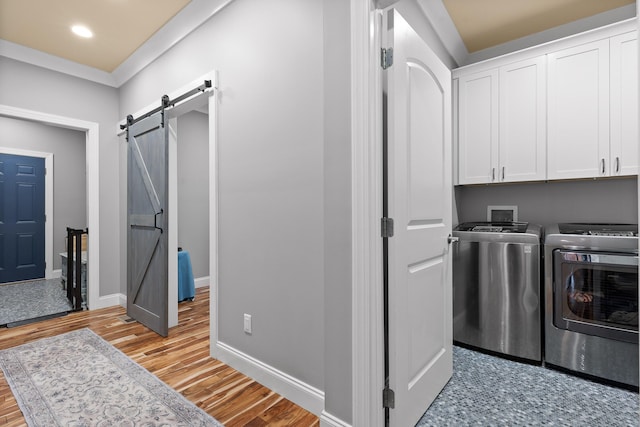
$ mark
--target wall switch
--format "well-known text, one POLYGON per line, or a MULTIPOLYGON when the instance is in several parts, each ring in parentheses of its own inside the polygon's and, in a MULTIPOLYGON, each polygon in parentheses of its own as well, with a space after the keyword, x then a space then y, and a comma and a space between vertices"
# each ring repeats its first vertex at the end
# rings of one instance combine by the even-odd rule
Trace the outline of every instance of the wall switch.
POLYGON ((251 315, 245 313, 244 316, 244 332, 248 334, 251 334, 252 332, 252 324, 251 315))

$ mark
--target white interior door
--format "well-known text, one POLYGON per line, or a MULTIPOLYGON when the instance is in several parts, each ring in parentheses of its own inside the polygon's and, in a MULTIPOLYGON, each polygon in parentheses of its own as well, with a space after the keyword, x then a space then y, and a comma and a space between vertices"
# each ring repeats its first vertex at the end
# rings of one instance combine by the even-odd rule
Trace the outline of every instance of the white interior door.
POLYGON ((389 366, 389 386, 395 394, 394 408, 389 411, 390 426, 413 426, 437 396, 452 375, 452 298, 451 259, 448 240, 451 230, 452 177, 451 162, 451 76, 449 70, 396 10, 387 12, 387 37, 385 47, 393 46, 393 65, 385 71, 387 94, 388 215, 394 219, 395 235, 388 240, 389 366))

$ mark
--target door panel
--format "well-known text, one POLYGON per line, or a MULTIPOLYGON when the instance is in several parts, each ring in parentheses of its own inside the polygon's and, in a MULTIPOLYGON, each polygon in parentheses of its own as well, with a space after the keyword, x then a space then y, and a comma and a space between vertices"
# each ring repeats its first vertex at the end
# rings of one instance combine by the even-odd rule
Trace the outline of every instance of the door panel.
POLYGON ((167 181, 168 127, 163 127, 161 111, 130 126, 128 136, 128 249, 127 314, 164 337, 168 335, 168 281, 167 230, 167 181))
POLYGON ((0 283, 19 281, 41 278, 45 278, 45 160, 41 158, 4 154, 0 154, 0 271, 0 283))
POLYGON ((393 43, 394 64, 385 72, 388 102, 388 212, 395 222, 395 235, 388 241, 389 249, 389 386, 395 393, 395 408, 390 411, 390 426, 414 425, 446 384, 452 373, 452 323, 451 264, 447 238, 451 232, 451 73, 424 42, 397 12, 391 11, 387 16, 388 44, 393 43))

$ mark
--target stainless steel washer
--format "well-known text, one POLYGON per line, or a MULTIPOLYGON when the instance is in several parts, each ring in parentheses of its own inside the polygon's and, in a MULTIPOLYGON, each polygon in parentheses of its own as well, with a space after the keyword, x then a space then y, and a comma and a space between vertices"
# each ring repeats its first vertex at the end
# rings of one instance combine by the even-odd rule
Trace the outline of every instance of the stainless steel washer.
POLYGON ((545 256, 545 364, 558 367, 635 387, 638 386, 639 367, 638 336, 638 248, 637 225, 563 223, 548 228, 544 246, 545 256))
POLYGON ((521 222, 497 223, 485 222, 461 223, 452 234, 459 239, 458 244, 453 246, 453 336, 455 342, 486 350, 541 363, 542 359, 542 326, 540 257, 542 228, 538 225, 521 222))

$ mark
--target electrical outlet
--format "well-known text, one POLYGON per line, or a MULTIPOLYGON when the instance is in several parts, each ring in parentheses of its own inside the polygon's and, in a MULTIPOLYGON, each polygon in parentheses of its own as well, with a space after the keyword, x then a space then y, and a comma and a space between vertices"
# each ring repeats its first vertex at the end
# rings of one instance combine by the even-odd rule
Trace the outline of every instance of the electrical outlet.
POLYGON ((246 314, 245 312, 244 317, 244 332, 248 334, 251 334, 252 332, 252 319, 250 314, 246 314))

